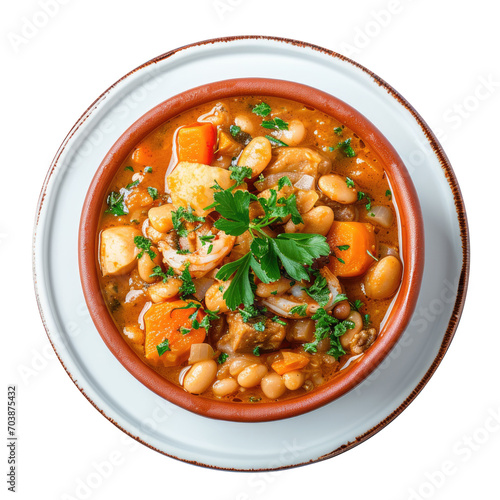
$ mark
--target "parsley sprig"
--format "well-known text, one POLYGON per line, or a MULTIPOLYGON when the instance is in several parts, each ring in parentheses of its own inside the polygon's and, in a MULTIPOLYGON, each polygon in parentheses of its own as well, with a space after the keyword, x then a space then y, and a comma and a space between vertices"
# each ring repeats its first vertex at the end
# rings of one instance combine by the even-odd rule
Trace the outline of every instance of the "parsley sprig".
POLYGON ((197 216, 190 205, 187 209, 181 206, 176 210, 171 212, 173 228, 177 232, 178 236, 183 237, 187 237, 189 232, 183 222, 184 221, 192 223, 197 222, 205 223, 205 217, 197 216))
POLYGON ((124 201, 124 192, 120 193, 113 191, 108 195, 107 201, 108 207, 104 213, 110 213, 116 216, 120 216, 128 214, 128 209, 124 201))
POLYGON ((140 236, 134 236, 134 242, 135 246, 141 250, 139 254, 137 255, 137 259, 140 259, 144 253, 148 254, 151 260, 155 260, 156 254, 151 248, 152 241, 146 237, 140 236))
MULTIPOLYGON (((295 224, 303 222, 297 208, 295 195, 278 198, 277 190, 271 189, 269 198, 258 198, 247 191, 229 189, 223 190, 218 187, 214 195, 214 203, 209 208, 214 208, 221 216, 214 224, 216 228, 232 236, 238 236, 248 231, 252 239, 249 252, 239 259, 224 265, 215 277, 224 282, 232 277, 231 284, 224 293, 223 298, 230 309, 235 311, 240 305, 251 306, 254 302, 254 274, 264 283, 276 282, 281 276, 281 267, 294 280, 298 281, 311 279, 306 266, 310 266, 317 257, 329 255, 330 249, 325 237, 317 234, 287 233, 280 234, 275 238, 269 237, 263 229, 289 215, 295 224), (264 212, 264 216, 250 220, 249 209, 250 201, 258 201, 264 212)), ((281 182, 281 188, 287 183, 286 179, 281 182)))

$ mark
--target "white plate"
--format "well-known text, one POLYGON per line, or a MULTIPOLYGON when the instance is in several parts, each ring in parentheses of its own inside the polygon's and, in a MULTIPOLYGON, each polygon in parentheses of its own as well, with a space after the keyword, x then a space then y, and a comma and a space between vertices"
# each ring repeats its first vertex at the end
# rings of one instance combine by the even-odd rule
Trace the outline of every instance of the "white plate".
POLYGON ((417 113, 389 86, 367 70, 335 53, 302 43, 279 39, 245 37, 208 41, 176 50, 149 62, 127 75, 109 89, 89 108, 67 136, 52 164, 41 195, 34 237, 34 274, 40 312, 51 343, 69 375, 82 392, 101 413, 131 436, 166 455, 205 466, 243 470, 277 469, 312 462, 341 453, 374 434, 401 413, 427 382, 446 352, 457 325, 464 301, 468 274, 468 234, 462 199, 451 168, 434 137, 417 113), (426 242, 426 267, 419 301, 411 324, 389 356, 371 376, 348 394, 320 409, 295 418, 267 423, 235 423, 206 419, 170 404, 141 385, 110 353, 90 320, 81 289, 77 261, 77 239, 80 214, 87 188, 100 162, 119 136, 145 112, 171 96, 204 83, 238 77, 265 77, 296 81, 329 92, 357 109, 375 124, 393 145, 406 164, 418 192, 423 211, 426 242))

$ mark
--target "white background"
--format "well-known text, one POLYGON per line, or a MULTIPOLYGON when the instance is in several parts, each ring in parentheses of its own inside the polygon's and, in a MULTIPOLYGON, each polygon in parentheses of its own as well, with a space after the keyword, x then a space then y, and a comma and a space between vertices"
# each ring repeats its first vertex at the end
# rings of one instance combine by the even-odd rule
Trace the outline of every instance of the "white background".
MULTIPOLYGON (((18 385, 18 449, 19 459, 17 497, 23 499, 91 499, 163 497, 221 499, 297 499, 323 493, 333 498, 420 499, 499 498, 500 424, 498 286, 499 141, 500 84, 498 4, 485 0, 471 2, 426 0, 328 1, 195 0, 180 2, 152 0, 47 0, 51 17, 41 15, 43 0, 4 1, 1 18, 2 73, 0 230, 1 316, 2 346, 2 395, 9 383, 18 385), (48 167, 61 141, 85 109, 112 83, 143 62, 176 47, 203 39, 240 34, 276 35, 307 41, 345 54, 378 74, 407 98, 440 137, 461 185, 468 213, 473 254, 468 299, 457 334, 442 364, 425 389, 401 416, 370 440, 342 455, 318 464, 282 472, 253 474, 223 472, 191 466, 163 456, 126 437, 91 406, 73 384, 53 354, 38 315, 31 278, 31 235, 38 195, 48 167), (30 21, 44 22, 45 26, 26 28, 30 21), (91 488, 81 487, 92 478, 91 488)), ((1 470, 7 472, 7 449, 2 446, 1 470)), ((6 433, 4 409, 1 434, 6 433)), ((7 485, 2 478, 2 497, 7 485)))

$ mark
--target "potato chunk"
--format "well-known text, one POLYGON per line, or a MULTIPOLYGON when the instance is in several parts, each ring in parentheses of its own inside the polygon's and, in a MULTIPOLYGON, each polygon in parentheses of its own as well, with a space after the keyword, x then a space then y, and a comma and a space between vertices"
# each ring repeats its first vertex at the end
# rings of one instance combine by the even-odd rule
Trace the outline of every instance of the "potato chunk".
POLYGON ((128 226, 118 226, 109 228, 102 231, 100 237, 100 265, 103 276, 110 275, 118 275, 127 273, 131 271, 137 262, 136 258, 140 250, 134 245, 134 237, 142 235, 138 229, 128 226))
POLYGON ((180 162, 173 171, 167 178, 168 188, 170 191, 173 204, 178 207, 181 206, 186 207, 191 206, 198 216, 203 216, 209 213, 211 210, 205 211, 204 208, 210 205, 214 202, 212 186, 217 182, 223 189, 227 189, 236 183, 230 177, 231 172, 222 168, 210 166, 198 163, 180 162))

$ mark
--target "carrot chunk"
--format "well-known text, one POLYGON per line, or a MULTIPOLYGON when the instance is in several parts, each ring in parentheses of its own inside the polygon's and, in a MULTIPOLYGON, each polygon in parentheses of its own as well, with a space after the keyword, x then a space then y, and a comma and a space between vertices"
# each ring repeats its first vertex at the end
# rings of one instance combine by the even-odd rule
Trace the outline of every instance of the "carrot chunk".
MULTIPOLYGON (((206 336, 205 328, 192 329, 192 321, 189 317, 196 311, 195 307, 184 309, 178 309, 186 306, 187 302, 180 300, 160 303, 150 307, 144 317, 146 333, 145 346, 145 357, 150 360, 160 362, 167 366, 179 365, 189 357, 190 349, 192 344, 203 342, 206 336), (168 349, 160 355, 156 346, 166 349, 167 344, 168 340, 168 349)), ((199 309, 196 319, 201 322, 205 314, 199 309)))
POLYGON ((216 127, 210 123, 195 123, 195 124, 181 128, 178 133, 177 139, 178 143, 178 157, 179 161, 185 161, 205 164, 210 165, 214 156, 214 150, 216 142, 216 127))
POLYGON ((271 365, 272 369, 280 375, 294 370, 298 370, 306 366, 309 362, 309 357, 305 355, 298 353, 284 351, 282 353, 283 359, 276 361, 271 365))
POLYGON ((364 274, 374 262, 374 258, 376 251, 376 244, 374 226, 368 223, 352 222, 342 222, 334 221, 327 237, 327 241, 334 255, 330 257, 329 269, 338 277, 354 277, 364 274))

